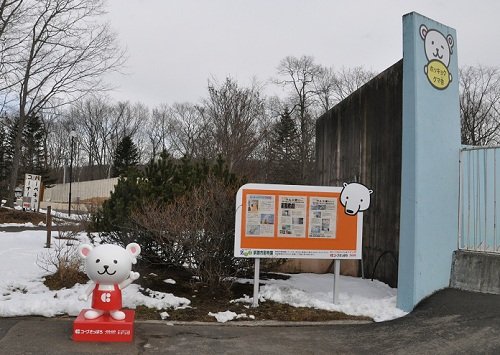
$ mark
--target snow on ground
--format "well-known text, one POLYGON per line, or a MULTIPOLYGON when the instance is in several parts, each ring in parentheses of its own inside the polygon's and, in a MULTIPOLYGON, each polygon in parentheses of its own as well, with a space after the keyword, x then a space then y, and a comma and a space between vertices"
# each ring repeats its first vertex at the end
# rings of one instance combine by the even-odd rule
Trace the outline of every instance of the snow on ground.
MULTIPOLYGON (((90 301, 78 301, 78 296, 84 293, 87 286, 78 284, 71 288, 54 291, 49 290, 43 283, 43 278, 46 273, 37 264, 37 259, 49 250, 44 248, 46 240, 46 231, 23 231, 19 232, 0 232, 0 270, 2 270, 2 276, 0 280, 0 317, 39 315, 49 317, 64 314, 75 316, 84 308, 89 308, 90 301)), ((147 296, 139 291, 139 285, 133 284, 123 290, 123 306, 129 308, 135 308, 140 305, 144 305, 150 308, 162 309, 167 308, 182 308, 188 306, 190 302, 188 299, 161 292, 146 290, 147 296)), ((54 243, 57 232, 52 234, 54 243)), ((86 237, 81 235, 82 241, 86 237)))
POLYGON ((11 227, 20 227, 27 228, 44 227, 45 225, 45 223, 41 222, 37 225, 34 225, 34 224, 30 222, 25 222, 27 223, 10 223, 0 224, 0 228, 11 227))
MULTIPOLYGON (((37 264, 37 259, 49 250, 44 248, 46 240, 46 231, 36 231, 29 230, 18 232, 0 232, 0 268, 2 275, 0 282, 0 317, 35 315, 50 317, 63 314, 76 316, 82 308, 88 308, 91 302, 78 300, 78 296, 83 293, 87 286, 78 284, 70 289, 51 291, 43 284, 43 278, 46 273, 37 264)), ((347 314, 369 316, 377 322, 401 317, 407 313, 396 308, 396 290, 378 281, 342 276, 339 281, 339 301, 333 305, 333 274, 292 274, 288 280, 261 280, 262 286, 259 294, 260 302, 271 300, 296 306, 309 307, 343 312, 347 314)), ((139 285, 133 284, 123 290, 123 307, 134 308, 141 305, 157 309, 182 308, 189 307, 190 300, 173 295, 152 290, 139 291, 139 285)), ((248 317, 244 314, 238 315, 227 312, 210 313, 220 322, 248 317)), ((252 298, 248 296, 233 302, 252 303, 252 298)), ((87 241, 83 233, 80 237, 82 241, 87 241)), ((57 232, 53 232, 53 238, 57 236, 57 232)), ((164 280, 169 283, 175 280, 164 280)), ((254 280, 241 280, 251 282, 254 280)))
MULTIPOLYGON (((52 209, 50 214, 54 217, 60 218, 64 219, 77 221, 86 220, 89 218, 89 215, 85 213, 81 213, 77 211, 72 211, 74 212, 70 215, 67 214, 69 213, 57 211, 52 209)), ((44 209, 40 209, 39 212, 45 214, 48 212, 44 209)))

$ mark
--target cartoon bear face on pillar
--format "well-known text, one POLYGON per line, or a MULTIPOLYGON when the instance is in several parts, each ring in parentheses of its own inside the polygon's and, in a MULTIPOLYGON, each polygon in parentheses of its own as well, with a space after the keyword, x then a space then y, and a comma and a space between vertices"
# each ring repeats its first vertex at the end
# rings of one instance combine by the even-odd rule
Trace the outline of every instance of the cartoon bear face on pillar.
POLYGON ((341 192, 340 199, 342 206, 344 206, 344 211, 346 215, 355 216, 359 212, 365 211, 370 207, 371 197, 372 191, 362 184, 356 183, 343 183, 343 188, 341 192))
POLYGON ((101 245, 94 247, 88 244, 82 244, 79 248, 79 254, 85 261, 85 268, 88 276, 92 282, 84 295, 80 295, 79 299, 86 300, 92 293, 92 309, 87 311, 84 315, 86 319, 95 319, 108 311, 114 320, 123 320, 126 314, 120 310, 122 307, 122 301, 121 290, 128 286, 139 277, 138 273, 132 271, 132 264, 138 262, 136 258, 140 253, 141 249, 139 245, 135 243, 130 243, 124 248, 116 245, 108 244, 101 245))
POLYGON ((424 71, 432 86, 440 90, 447 88, 450 82, 452 82, 452 75, 449 71, 450 58, 453 53, 454 41, 453 37, 449 34, 445 37, 442 33, 434 29, 429 29, 423 23, 420 27, 420 36, 424 42, 424 50, 428 62, 424 67, 424 71))

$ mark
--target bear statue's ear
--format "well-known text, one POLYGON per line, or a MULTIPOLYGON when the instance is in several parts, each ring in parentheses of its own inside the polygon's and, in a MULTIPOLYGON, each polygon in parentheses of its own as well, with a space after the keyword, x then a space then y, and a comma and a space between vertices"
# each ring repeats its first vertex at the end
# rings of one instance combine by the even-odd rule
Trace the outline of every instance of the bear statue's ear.
POLYGON ((137 263, 136 255, 137 256, 140 254, 141 250, 140 246, 136 243, 131 243, 126 246, 127 253, 128 251, 130 255, 132 260, 133 265, 137 263))
POLYGON ((369 194, 372 194, 373 192, 374 191, 370 189, 368 190, 369 194))
POLYGON ((81 244, 78 249, 78 254, 79 252, 80 257, 84 259, 87 258, 93 248, 93 246, 89 244, 81 244))
POLYGON ((343 187, 346 187, 348 185, 345 181, 343 184, 343 187))

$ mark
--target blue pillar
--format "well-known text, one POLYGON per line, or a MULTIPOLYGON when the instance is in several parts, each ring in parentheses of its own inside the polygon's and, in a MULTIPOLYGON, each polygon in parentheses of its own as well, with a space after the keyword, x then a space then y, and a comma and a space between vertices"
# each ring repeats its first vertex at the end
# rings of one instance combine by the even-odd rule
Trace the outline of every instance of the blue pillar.
POLYGON ((460 146, 459 81, 457 58, 457 39, 455 30, 416 13, 411 13, 403 16, 403 120, 401 212, 398 291, 397 306, 406 311, 411 311, 419 301, 436 291, 449 285, 452 253, 456 248, 458 235, 459 151, 460 146))

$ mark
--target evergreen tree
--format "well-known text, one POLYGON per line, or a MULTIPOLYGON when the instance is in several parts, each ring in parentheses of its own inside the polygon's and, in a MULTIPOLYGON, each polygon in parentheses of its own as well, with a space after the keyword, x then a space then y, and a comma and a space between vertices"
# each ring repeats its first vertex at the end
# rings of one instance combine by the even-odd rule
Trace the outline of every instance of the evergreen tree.
POLYGON ((45 176, 47 172, 45 158, 43 141, 44 137, 44 128, 39 116, 29 116, 26 121, 25 127, 23 131, 22 151, 23 153, 21 163, 22 169, 24 173, 28 173, 45 176))
POLYGON ((167 245, 158 245, 148 233, 141 232, 141 228, 134 224, 131 219, 131 211, 141 205, 153 206, 157 205, 166 206, 181 196, 189 195, 194 188, 200 186, 210 178, 215 179, 225 186, 238 186, 244 183, 232 174, 222 159, 218 159, 214 164, 210 164, 206 161, 195 161, 186 157, 179 160, 175 160, 164 151, 157 160, 151 160, 143 172, 136 169, 129 170, 127 177, 121 176, 109 199, 105 201, 101 209, 93 215, 93 229, 102 232, 101 237, 102 242, 116 243, 124 245, 133 240, 140 242, 144 259, 158 263, 159 251, 161 251, 161 258, 168 258, 167 245))
POLYGON ((115 152, 113 160, 113 177, 117 177, 123 175, 131 168, 136 167, 139 161, 139 153, 136 145, 132 140, 131 136, 127 135, 120 141, 115 152))
POLYGON ((296 124, 289 111, 285 108, 284 112, 280 116, 280 120, 275 123, 271 136, 271 141, 269 146, 268 159, 270 168, 269 175, 271 182, 285 184, 293 184, 300 183, 301 171, 300 163, 299 136, 296 124))
MULTIPOLYGON (((19 171, 17 184, 22 184, 26 173, 38 175, 42 175, 42 180, 45 184, 54 182, 54 178, 49 178, 48 168, 46 158, 44 143, 46 133, 40 117, 36 116, 28 116, 22 134, 19 171)), ((0 181, 6 183, 12 165, 15 139, 17 130, 19 126, 19 117, 8 117, 0 129, 0 181)))

